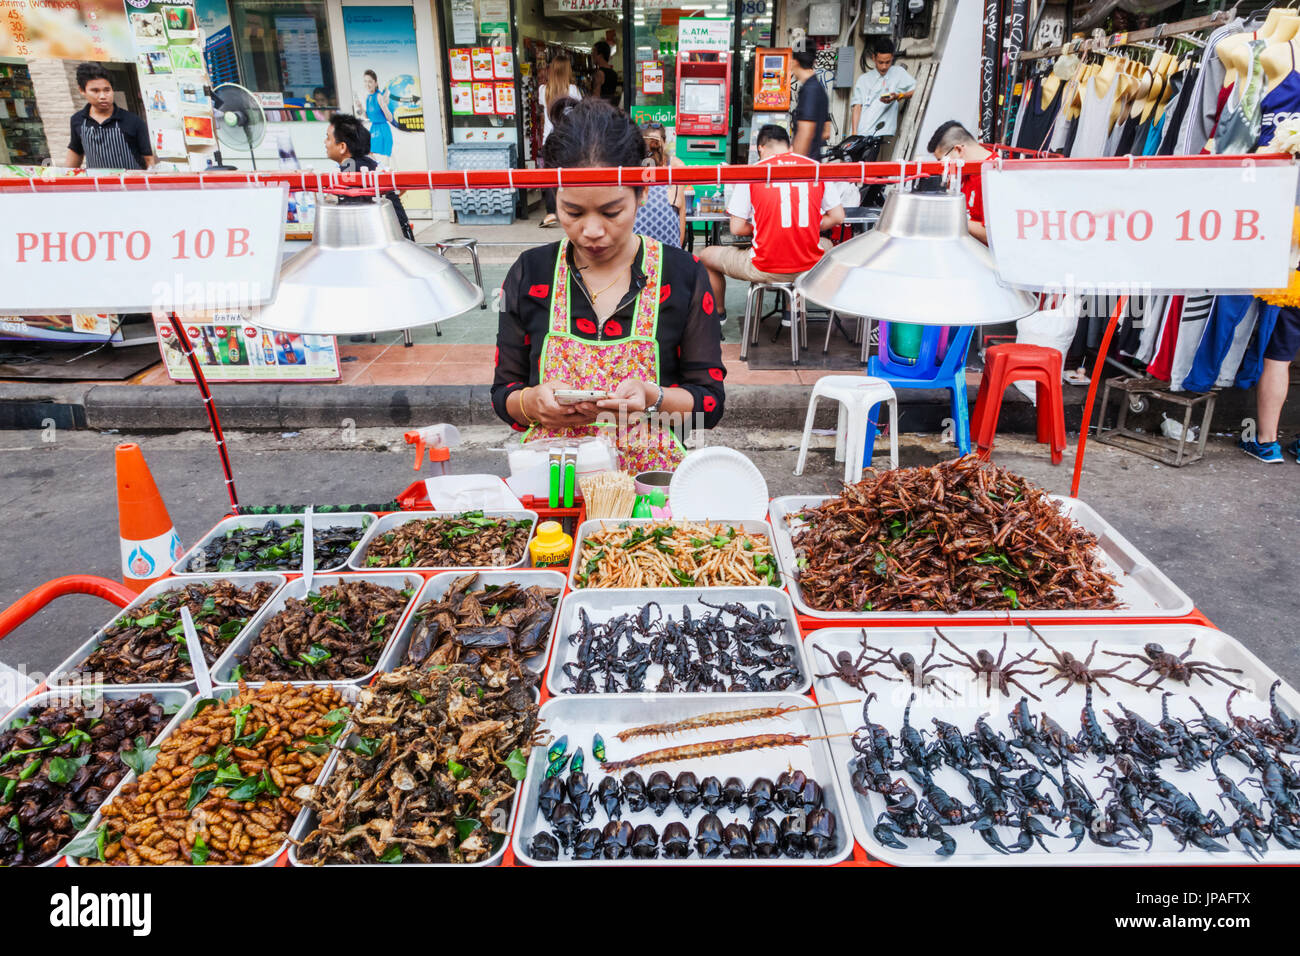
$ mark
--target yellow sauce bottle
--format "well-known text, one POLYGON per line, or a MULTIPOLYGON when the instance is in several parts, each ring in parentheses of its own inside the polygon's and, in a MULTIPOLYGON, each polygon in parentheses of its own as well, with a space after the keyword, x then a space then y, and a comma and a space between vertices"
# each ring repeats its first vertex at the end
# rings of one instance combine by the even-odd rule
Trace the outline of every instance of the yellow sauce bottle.
POLYGON ((571 558, 573 547, 573 538, 564 532, 559 522, 546 520, 537 526, 536 535, 529 545, 533 567, 567 566, 571 558))

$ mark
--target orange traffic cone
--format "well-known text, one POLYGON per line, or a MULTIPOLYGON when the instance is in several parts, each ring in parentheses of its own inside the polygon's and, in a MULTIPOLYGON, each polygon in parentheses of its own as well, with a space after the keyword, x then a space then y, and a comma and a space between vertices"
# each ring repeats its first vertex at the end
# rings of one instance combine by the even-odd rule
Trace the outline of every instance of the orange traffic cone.
POLYGON ((126 443, 116 447, 116 465, 121 555, 124 585, 139 593, 166 574, 184 550, 138 444, 126 443))

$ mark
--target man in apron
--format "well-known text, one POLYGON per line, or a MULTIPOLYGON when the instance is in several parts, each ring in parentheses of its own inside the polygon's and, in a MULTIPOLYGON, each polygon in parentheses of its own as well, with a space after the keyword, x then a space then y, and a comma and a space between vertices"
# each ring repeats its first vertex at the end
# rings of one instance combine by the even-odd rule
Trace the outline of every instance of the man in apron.
POLYGON ((116 106, 112 84, 107 71, 98 63, 81 63, 75 72, 78 84, 88 104, 71 117, 71 138, 63 165, 74 168, 139 170, 152 168, 155 162, 147 125, 137 116, 116 106))

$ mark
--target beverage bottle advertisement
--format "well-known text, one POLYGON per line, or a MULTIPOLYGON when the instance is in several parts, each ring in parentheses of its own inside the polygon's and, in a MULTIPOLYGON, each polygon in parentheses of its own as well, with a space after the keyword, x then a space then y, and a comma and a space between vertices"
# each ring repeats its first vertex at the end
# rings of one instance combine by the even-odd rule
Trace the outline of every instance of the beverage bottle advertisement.
MULTIPOLYGON (((304 335, 264 329, 254 325, 243 312, 203 314, 183 323, 190 347, 207 381, 215 383, 318 381, 338 381, 341 377, 336 337, 332 336, 304 335)), ((189 363, 170 322, 155 315, 161 354, 171 380, 179 382, 195 381, 189 363)))

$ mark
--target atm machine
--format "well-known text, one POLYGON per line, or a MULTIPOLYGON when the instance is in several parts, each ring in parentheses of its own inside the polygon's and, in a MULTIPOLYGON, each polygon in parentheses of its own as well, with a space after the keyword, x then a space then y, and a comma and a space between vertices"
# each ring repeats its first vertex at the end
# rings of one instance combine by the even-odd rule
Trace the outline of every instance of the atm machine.
MULTIPOLYGON (((676 156, 689 166, 714 166, 726 163, 730 157, 728 151, 731 83, 731 57, 729 52, 714 50, 679 50, 676 69, 676 156)), ((722 194, 718 187, 696 186, 694 191, 696 209, 722 194)))
POLYGON ((780 126, 790 132, 792 48, 761 48, 755 49, 754 61, 753 104, 754 115, 749 136, 749 155, 751 163, 758 161, 756 141, 759 128, 764 125, 772 124, 780 126))

